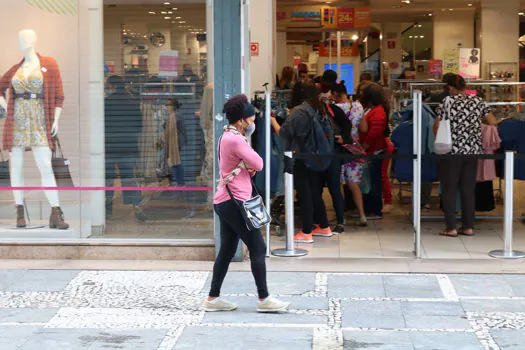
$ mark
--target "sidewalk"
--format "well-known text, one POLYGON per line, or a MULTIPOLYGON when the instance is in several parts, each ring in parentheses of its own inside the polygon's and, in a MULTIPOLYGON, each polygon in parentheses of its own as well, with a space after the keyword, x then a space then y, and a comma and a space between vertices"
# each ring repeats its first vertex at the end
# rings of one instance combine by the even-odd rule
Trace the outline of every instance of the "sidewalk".
POLYGON ((255 313, 254 284, 250 272, 231 272, 226 279, 222 294, 240 305, 240 309, 231 313, 203 313, 201 304, 209 285, 210 273, 205 271, 84 271, 62 270, 0 270, 0 350, 115 349, 133 350, 210 349, 409 349, 513 349, 525 349, 525 275, 472 275, 343 273, 269 272, 270 293, 292 302, 290 313, 277 315, 255 313))

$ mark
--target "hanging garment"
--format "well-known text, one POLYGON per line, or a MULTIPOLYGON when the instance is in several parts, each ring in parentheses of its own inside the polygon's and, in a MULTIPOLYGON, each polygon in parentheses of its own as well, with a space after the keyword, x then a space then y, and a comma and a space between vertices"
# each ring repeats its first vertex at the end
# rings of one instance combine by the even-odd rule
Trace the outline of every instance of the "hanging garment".
POLYGON ((177 120, 175 111, 171 108, 169 108, 169 117, 166 123, 166 129, 165 133, 167 156, 167 162, 169 167, 180 165, 181 161, 180 156, 178 133, 177 120))
MULTIPOLYGON (((404 155, 413 155, 413 106, 411 102, 407 104, 406 108, 399 112, 401 116, 401 123, 392 131, 391 140, 397 150, 397 154, 404 155)), ((433 125, 436 117, 432 111, 427 105, 423 104, 423 110, 421 123, 422 133, 422 154, 430 154, 434 153, 434 140, 433 125)), ((396 159, 394 167, 395 178, 401 182, 413 182, 413 159, 396 159)), ((436 159, 432 158, 422 158, 422 183, 431 183, 438 180, 437 167, 436 159)))
POLYGON ((163 102, 155 100, 145 100, 142 105, 143 123, 142 133, 140 137, 140 160, 137 169, 138 174, 147 181, 152 181, 156 182, 158 179, 158 173, 159 167, 164 158, 166 158, 166 154, 162 155, 163 148, 164 126, 168 118, 168 108, 163 102))
MULTIPOLYGON (((525 154, 525 122, 515 119, 507 119, 498 126, 498 131, 501 141, 501 145, 504 151, 516 151, 520 154, 525 154)), ((515 158, 514 171, 514 178, 518 180, 525 180, 525 158, 515 158)), ((504 177, 503 164, 503 160, 499 161, 498 162, 502 168, 501 177, 504 177)))
MULTIPOLYGON (((483 124, 482 127, 482 135, 483 151, 487 154, 494 154, 496 150, 500 148, 501 144, 501 140, 499 136, 497 127, 483 124)), ((495 159, 480 159, 478 163, 477 182, 490 181, 494 180, 496 178, 496 174, 495 159)))
POLYGON ((495 201, 493 187, 493 181, 485 181, 483 182, 478 182, 476 185, 476 198, 475 196, 476 211, 481 212, 489 212, 495 209, 495 201))
POLYGON ((38 66, 26 76, 23 68, 19 68, 12 80, 13 89, 15 93, 13 125, 12 147, 20 148, 24 149, 34 147, 49 147, 48 143, 46 130, 45 117, 43 94, 43 76, 38 66))
POLYGON ((205 156, 204 137, 202 129, 200 125, 200 119, 195 116, 195 112, 199 110, 201 101, 191 98, 186 99, 180 99, 181 106, 177 111, 177 121, 180 121, 179 126, 182 130, 179 129, 179 137, 182 133, 185 139, 179 142, 185 144, 180 149, 181 164, 183 167, 185 182, 186 184, 197 185, 197 177, 201 176, 202 164, 205 156))
POLYGON ((208 186, 212 186, 213 184, 214 151, 214 142, 213 103, 213 83, 210 83, 205 87, 200 107, 200 119, 201 127, 203 131, 205 140, 205 156, 202 169, 201 176, 205 177, 208 186))

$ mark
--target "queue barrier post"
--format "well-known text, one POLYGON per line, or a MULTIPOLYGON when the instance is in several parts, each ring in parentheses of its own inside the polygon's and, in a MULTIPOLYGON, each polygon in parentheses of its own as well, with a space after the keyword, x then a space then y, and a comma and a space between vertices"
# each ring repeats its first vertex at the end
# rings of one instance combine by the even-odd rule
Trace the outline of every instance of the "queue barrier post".
POLYGON ((280 257, 298 257, 307 255, 308 251, 301 249, 296 249, 294 242, 295 229, 294 226, 294 197, 293 174, 293 155, 291 151, 286 151, 284 155, 285 170, 284 174, 285 186, 285 201, 286 243, 286 247, 283 249, 276 249, 272 251, 272 255, 280 257))
POLYGON ((513 216, 514 182, 514 151, 505 151, 505 187, 504 210, 504 250, 494 250, 489 252, 489 256, 494 258, 509 259, 520 259, 525 258, 525 253, 520 251, 513 250, 513 216))

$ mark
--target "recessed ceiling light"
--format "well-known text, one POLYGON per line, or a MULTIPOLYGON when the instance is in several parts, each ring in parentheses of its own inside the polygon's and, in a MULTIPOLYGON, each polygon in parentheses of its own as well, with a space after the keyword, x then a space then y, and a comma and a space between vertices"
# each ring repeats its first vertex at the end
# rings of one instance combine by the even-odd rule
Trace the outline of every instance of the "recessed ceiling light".
POLYGON ((519 12, 518 15, 520 16, 524 16, 525 14, 524 12, 519 12))
POLYGON ((421 34, 420 38, 424 38, 423 34, 422 36, 421 34))
POLYGON ((149 14, 153 15, 157 14, 153 11, 149 11, 149 14))
POLYGON ((179 9, 177 8, 172 8, 172 10, 176 11, 177 10, 179 9))
POLYGON ((429 13, 428 16, 431 17, 434 15, 431 13, 429 13))
POLYGON ((178 16, 176 17, 174 18, 176 19, 181 19, 183 17, 178 16))
POLYGON ((409 0, 402 0, 401 2, 406 4, 410 4, 412 2, 409 0))
POLYGON ((186 23, 186 21, 179 21, 180 24, 182 24, 186 23))
POLYGON ((469 3, 468 6, 471 7, 474 5, 471 3, 469 3))
POLYGON ((409 36, 409 38, 413 38, 413 36, 409 36))
POLYGON ((169 16, 166 16, 163 18, 168 20, 172 18, 169 16))
POLYGON ((451 9, 447 9, 450 11, 454 11, 454 9, 450 8, 451 9))
POLYGON ((170 2, 164 2, 164 5, 170 5, 170 2))
POLYGON ((355 40, 353 41, 358 40, 358 36, 357 35, 353 35, 352 38, 352 40, 355 40))
POLYGON ((167 11, 162 11, 161 14, 167 14, 167 11))
POLYGON ((173 14, 173 11, 169 11, 166 13, 170 14, 173 14))

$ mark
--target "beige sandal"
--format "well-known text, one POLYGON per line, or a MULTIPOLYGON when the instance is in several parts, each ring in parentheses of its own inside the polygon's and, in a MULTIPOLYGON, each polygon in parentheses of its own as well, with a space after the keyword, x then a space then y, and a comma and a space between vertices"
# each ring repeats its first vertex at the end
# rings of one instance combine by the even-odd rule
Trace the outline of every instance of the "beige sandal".
POLYGON ((440 231, 439 235, 449 237, 454 237, 452 238, 458 237, 458 234, 456 230, 450 230, 452 231, 445 230, 441 230, 443 231, 440 231))

